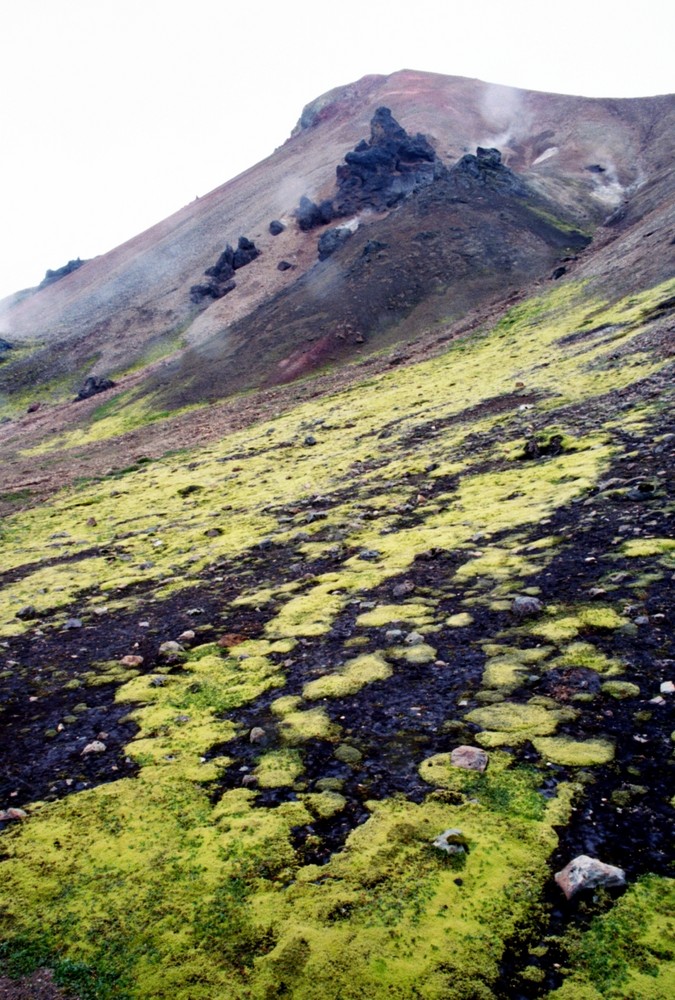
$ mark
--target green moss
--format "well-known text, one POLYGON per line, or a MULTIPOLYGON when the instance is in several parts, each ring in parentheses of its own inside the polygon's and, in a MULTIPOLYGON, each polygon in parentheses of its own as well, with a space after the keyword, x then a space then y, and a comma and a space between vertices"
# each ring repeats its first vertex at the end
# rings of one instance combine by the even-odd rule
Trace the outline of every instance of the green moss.
POLYGON ((461 612, 447 618, 445 623, 448 627, 455 628, 460 628, 467 627, 473 623, 474 617, 470 614, 466 612, 461 612))
POLYGON ((568 766, 582 767, 609 763, 614 758, 614 745, 611 741, 598 739, 577 741, 569 737, 535 737, 532 741, 535 748, 540 755, 547 760, 557 764, 568 766))
POLYGON ((338 727, 332 723, 326 714, 322 709, 317 708, 304 711, 291 711, 284 715, 279 726, 279 732, 284 742, 294 745, 303 743, 310 739, 332 739, 336 737, 339 731, 338 727))
POLYGON ((501 703, 472 710, 467 714, 466 719, 482 727, 483 731, 476 736, 476 740, 481 746, 493 747, 505 744, 515 745, 538 736, 545 736, 554 732, 561 719, 561 713, 531 702, 527 704, 501 703))
POLYGON ((548 666, 550 669, 557 668, 582 668, 594 670, 598 673, 610 676, 624 672, 624 667, 618 660, 609 657, 591 643, 578 641, 572 642, 565 646, 560 656, 549 662, 548 666))
POLYGON ((675 923, 673 916, 675 905, 675 880, 648 875, 633 884, 608 913, 595 918, 585 933, 569 932, 566 941, 570 955, 567 965, 571 971, 563 987, 547 995, 552 1000, 569 1000, 623 997, 639 1000, 668 1000, 675 992, 675 923))
POLYGON ((364 654, 348 662, 336 673, 326 675, 308 683, 304 686, 303 695, 308 700, 330 697, 344 697, 355 693, 361 689, 364 685, 388 678, 392 672, 392 668, 380 653, 373 654, 364 654))
POLYGON ((262 755, 254 772, 261 787, 266 788, 276 788, 293 785, 296 780, 303 772, 302 762, 297 751, 290 750, 271 750, 262 755))
POLYGON ((430 609, 427 605, 418 603, 404 603, 402 604, 379 605, 372 610, 361 614, 356 620, 356 624, 363 627, 379 627, 399 622, 403 622, 422 625, 432 621, 432 614, 430 609))
POLYGON ((486 688, 498 688, 506 693, 514 691, 521 686, 526 676, 526 671, 522 662, 513 654, 508 654, 501 656, 495 657, 487 661, 483 674, 482 683, 486 688))
POLYGON ((606 681, 601 688, 602 692, 607 695, 618 700, 637 697, 640 695, 640 688, 635 684, 625 681, 606 681))
POLYGON ((398 646, 389 648, 386 654, 389 658, 405 662, 412 665, 422 665, 432 662, 436 659, 437 655, 435 648, 426 643, 419 643, 409 646, 398 646))
POLYGON ((623 626, 627 623, 627 619, 621 616, 610 606, 583 606, 569 610, 573 612, 554 613, 552 618, 547 621, 538 622, 530 627, 530 632, 535 635, 560 644, 576 638, 580 633, 613 630, 623 626))

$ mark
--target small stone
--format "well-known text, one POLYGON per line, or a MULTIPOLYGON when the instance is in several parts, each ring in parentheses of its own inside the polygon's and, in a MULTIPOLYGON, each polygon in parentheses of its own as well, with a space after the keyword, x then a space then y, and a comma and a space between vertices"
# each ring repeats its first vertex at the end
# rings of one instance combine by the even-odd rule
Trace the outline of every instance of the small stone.
POLYGON ((186 614, 189 616, 197 616, 205 613, 203 608, 199 607, 195 607, 187 610, 186 614))
POLYGON ((143 665, 144 659, 142 656, 134 654, 127 654, 120 659, 120 664, 129 667, 137 667, 143 665))
POLYGON ((192 630, 184 630, 178 637, 177 641, 181 644, 187 644, 193 641, 196 637, 196 633, 192 630))
POLYGON ((305 436, 304 441, 305 446, 313 446, 317 444, 317 439, 312 435, 310 434, 305 436))
POLYGON ((336 748, 334 755, 337 760, 350 765, 356 765, 362 760, 362 754, 358 749, 348 744, 343 743, 336 748))
POLYGON ((649 624, 649 620, 648 616, 643 615, 635 618, 633 622, 637 625, 645 625, 649 624))
POLYGON ((444 831, 436 837, 432 843, 434 847, 450 855, 462 854, 467 852, 467 842, 461 830, 452 828, 444 831))
POLYGON ((77 618, 69 618, 65 623, 63 627, 66 630, 74 629, 78 629, 82 627, 82 621, 77 618))
POLYGON ((553 877, 569 901, 578 891, 595 888, 599 886, 616 887, 626 885, 625 872, 621 869, 585 855, 580 855, 574 859, 553 877))
POLYGON ((258 785, 258 778, 253 774, 245 774, 242 779, 242 787, 254 787, 258 785))
POLYGON ((358 554, 358 558, 365 561, 374 561, 380 558, 381 554, 378 550, 370 549, 365 549, 358 554))
POLYGON ((22 821, 27 818, 27 813, 20 808, 10 807, 9 809, 0 811, 0 822, 17 821, 22 821))
POLYGON ((87 755, 93 753, 100 753, 105 752, 107 748, 105 744, 99 740, 94 740, 85 746, 80 755, 87 755))
POLYGON ((536 598, 531 596, 524 596, 518 595, 513 601, 511 611, 518 617, 526 617, 531 615, 538 614, 543 610, 543 602, 536 598))
POLYGON ((284 224, 279 220, 275 219, 270 222, 269 227, 269 231, 271 235, 276 236, 281 234, 285 229, 284 224))
POLYGON ((660 690, 661 694, 671 694, 675 693, 675 683, 672 681, 665 681, 660 684, 660 690))
POLYGON ((28 605, 23 607, 16 612, 16 618, 23 620, 27 620, 36 618, 39 616, 36 608, 32 605, 28 605))
POLYGON ((417 645, 424 643, 424 636, 418 632, 412 631, 405 636, 404 640, 405 644, 410 646, 417 645))
POLYGON ((182 714, 175 717, 174 722, 177 724, 182 725, 188 723, 190 720, 190 716, 182 714))
POLYGON ((487 752, 479 748, 467 745, 462 745, 451 751, 451 762, 453 766, 483 772, 487 767, 489 759, 487 752))
POLYGON ((395 598, 402 598, 414 592, 415 586, 410 580, 406 580, 394 586, 392 593, 395 598))
POLYGON ((184 652, 183 648, 178 642, 172 641, 165 641, 160 645, 158 653, 162 658, 170 658, 175 657, 184 652))
POLYGON ((204 535, 207 537, 216 537, 222 535, 223 533, 222 529, 217 527, 213 527, 204 531, 204 535))
POLYGON ((163 675, 156 675, 151 678, 149 682, 150 686, 157 688, 165 686, 167 682, 167 678, 163 675))
POLYGON ((401 641, 404 633, 401 629, 390 629, 385 632, 385 641, 389 643, 395 643, 401 641))
POLYGON ((253 727, 250 732, 249 741, 253 744, 265 744, 267 741, 267 735, 265 730, 261 727, 253 727))

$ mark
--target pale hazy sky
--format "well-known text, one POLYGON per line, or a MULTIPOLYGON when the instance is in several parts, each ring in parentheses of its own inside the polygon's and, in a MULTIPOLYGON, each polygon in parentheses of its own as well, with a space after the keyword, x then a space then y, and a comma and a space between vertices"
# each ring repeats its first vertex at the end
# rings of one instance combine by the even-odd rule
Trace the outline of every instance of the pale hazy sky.
POLYGON ((226 2, 219 0, 4 0, 0 15, 0 296, 40 282, 46 270, 77 256, 87 258, 107 251, 267 156, 287 138, 305 104, 329 89, 372 73, 386 74, 405 68, 466 76, 523 88, 593 96, 645 96, 675 91, 673 48, 675 19, 666 0, 646 0, 630 4, 616 0, 567 0, 544 3, 539 0, 416 0, 397 5, 393 0, 269 0, 226 2))

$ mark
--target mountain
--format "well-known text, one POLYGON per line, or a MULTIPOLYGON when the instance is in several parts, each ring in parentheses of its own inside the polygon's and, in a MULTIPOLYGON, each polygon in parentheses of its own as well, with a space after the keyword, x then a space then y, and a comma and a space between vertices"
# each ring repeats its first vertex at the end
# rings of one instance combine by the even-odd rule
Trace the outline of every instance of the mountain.
POLYGON ((0 730, 3 735, 0 829, 6 904, 0 918, 0 993, 19 999, 40 988, 44 997, 149 998, 448 1000, 666 998, 673 986, 673 593, 674 98, 596 100, 528 92, 467 80, 406 71, 338 88, 306 106, 290 139, 267 160, 107 255, 52 270, 43 285, 4 300, 0 330, 2 509, 0 572, 0 730))

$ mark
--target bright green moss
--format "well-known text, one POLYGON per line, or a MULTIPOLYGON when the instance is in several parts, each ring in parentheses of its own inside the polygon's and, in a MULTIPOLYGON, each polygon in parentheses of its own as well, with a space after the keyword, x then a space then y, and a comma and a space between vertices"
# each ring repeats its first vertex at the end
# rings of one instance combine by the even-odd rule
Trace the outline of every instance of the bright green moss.
POLYGON ((612 680, 604 683, 601 688, 602 692, 607 695, 618 700, 639 697, 640 693, 640 689, 636 684, 629 682, 612 680))
POLYGON ((591 643, 578 641, 570 643, 564 647, 560 656, 549 662, 548 668, 582 668, 589 669, 608 676, 623 673, 625 668, 618 660, 609 657, 591 643))
POLYGON ((303 690, 303 696, 309 700, 330 697, 343 697, 355 693, 365 685, 378 680, 383 680, 391 676, 392 670, 391 666, 379 652, 372 654, 363 654, 353 660, 348 661, 337 673, 328 674, 306 684, 303 690))
POLYGON ((581 934, 568 933, 567 942, 569 950, 568 977, 563 987, 549 994, 550 1000, 593 1000, 610 997, 623 997, 644 1000, 667 1000, 675 994, 675 880, 648 875, 633 884, 605 915, 596 917, 586 932, 581 934))
POLYGON ((356 620, 356 624, 363 627, 379 627, 399 622, 411 623, 418 625, 426 624, 432 620, 432 614, 430 609, 427 605, 418 603, 404 603, 402 604, 380 605, 373 609, 360 615, 356 620))
POLYGON ((553 612, 553 617, 549 620, 539 622, 529 627, 530 633, 556 643, 561 644, 574 639, 582 632, 613 630, 626 625, 627 619, 619 615, 612 607, 599 606, 582 606, 569 612, 557 613, 553 612))
POLYGON ((483 674, 482 683, 486 688, 499 688, 505 693, 512 692, 521 686, 526 676, 526 671, 522 662, 516 655, 508 654, 496 657, 487 661, 483 674))
POLYGON ((557 764, 582 767, 609 763, 614 758, 614 744, 607 740, 587 740, 577 741, 568 737, 535 737, 532 741, 534 746, 538 753, 547 760, 557 764))
POLYGON ((460 628, 467 627, 473 623, 474 617, 470 614, 466 612, 461 612, 447 618, 445 623, 448 627, 455 628, 460 628))
POLYGON ((466 719, 482 727, 484 731, 477 734, 476 741, 483 747, 493 747, 503 745, 515 745, 533 737, 548 735, 554 732, 561 718, 561 713, 531 702, 527 704, 499 703, 472 710, 467 714, 466 719))
POLYGON ((287 749, 289 750, 270 750, 262 755, 254 772, 261 787, 266 788, 276 788, 293 785, 296 780, 303 772, 303 767, 298 751, 287 749))
POLYGON ((310 739, 331 739, 337 736, 338 727, 331 723, 323 709, 316 708, 305 711, 291 711, 284 715, 279 725, 279 733, 284 742, 294 745, 303 743, 310 739))

